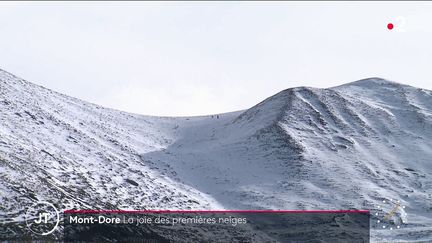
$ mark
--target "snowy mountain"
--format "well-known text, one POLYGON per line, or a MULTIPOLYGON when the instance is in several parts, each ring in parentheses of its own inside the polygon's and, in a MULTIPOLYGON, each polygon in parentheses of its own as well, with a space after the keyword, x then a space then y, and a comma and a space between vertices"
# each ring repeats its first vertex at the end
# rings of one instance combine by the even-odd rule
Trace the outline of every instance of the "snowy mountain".
POLYGON ((57 93, 30 83, 4 71, 0 71, 0 219, 7 223, 21 220, 25 208, 36 201, 49 201, 68 209, 313 209, 376 209, 388 198, 400 200, 405 207, 400 217, 407 223, 405 228, 392 232, 377 229, 372 232, 374 240, 432 240, 432 126, 432 92, 376 78, 366 79, 327 89, 300 87, 285 90, 244 111, 197 117, 155 117, 132 114, 102 107, 57 93))

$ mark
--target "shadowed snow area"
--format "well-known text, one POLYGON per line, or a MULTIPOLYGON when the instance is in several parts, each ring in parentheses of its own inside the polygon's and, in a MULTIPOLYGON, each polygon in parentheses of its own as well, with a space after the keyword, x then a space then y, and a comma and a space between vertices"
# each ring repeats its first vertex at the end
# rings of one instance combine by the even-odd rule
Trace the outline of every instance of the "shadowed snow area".
POLYGON ((397 231, 374 230, 372 234, 375 240, 432 240, 432 92, 376 78, 366 79, 327 89, 302 87, 287 89, 265 100, 248 110, 200 117, 157 117, 132 114, 102 107, 57 93, 30 83, 0 70, 0 219, 6 222, 21 220, 26 207, 37 201, 50 201, 66 209, 340 209, 376 209, 384 199, 393 198, 401 201, 408 226, 397 231))

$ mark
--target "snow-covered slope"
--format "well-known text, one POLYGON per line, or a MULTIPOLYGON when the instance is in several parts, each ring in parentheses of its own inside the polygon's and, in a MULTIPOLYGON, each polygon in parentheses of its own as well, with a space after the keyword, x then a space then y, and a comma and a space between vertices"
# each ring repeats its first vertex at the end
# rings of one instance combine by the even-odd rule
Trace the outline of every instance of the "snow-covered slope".
POLYGON ((0 75, 0 174, 1 182, 0 187, 1 215, 8 214, 9 218, 22 213, 22 209, 36 200, 65 204, 67 208, 73 207, 84 208, 115 208, 138 205, 147 209, 164 207, 168 209, 209 208, 218 207, 218 204, 209 197, 190 187, 174 182, 156 170, 149 168, 150 164, 143 162, 141 155, 147 153, 164 149, 177 139, 176 119, 142 116, 104 108, 56 93, 52 91, 29 83, 1 70, 0 75))
POLYGON ((248 110, 210 116, 169 118, 136 115, 104 108, 33 85, 6 72, 0 71, 0 192, 1 202, 0 215, 3 219, 18 220, 25 207, 37 200, 48 200, 68 208, 111 208, 208 209, 376 209, 384 198, 399 199, 405 206, 407 227, 391 234, 383 231, 373 231, 374 239, 419 239, 432 240, 432 178, 432 92, 376 78, 363 80, 328 89, 319 89, 303 87, 284 90, 248 110))

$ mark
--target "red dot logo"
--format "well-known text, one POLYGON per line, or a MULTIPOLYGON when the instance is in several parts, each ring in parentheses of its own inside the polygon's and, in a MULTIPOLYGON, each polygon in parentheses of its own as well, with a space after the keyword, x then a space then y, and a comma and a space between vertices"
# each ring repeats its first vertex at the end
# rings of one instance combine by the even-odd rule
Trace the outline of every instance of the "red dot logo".
POLYGON ((388 29, 391 30, 395 27, 394 26, 392 23, 388 23, 387 26, 388 29))

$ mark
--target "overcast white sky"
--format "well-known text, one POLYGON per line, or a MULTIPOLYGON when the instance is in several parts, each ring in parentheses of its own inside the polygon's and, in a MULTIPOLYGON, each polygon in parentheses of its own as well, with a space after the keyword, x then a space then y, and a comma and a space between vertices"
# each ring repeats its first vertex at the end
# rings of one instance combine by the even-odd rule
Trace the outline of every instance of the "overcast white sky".
POLYGON ((432 89, 432 2, 299 2, 110 2, 58 2, 2 3, 0 5, 0 67, 32 82, 63 93, 108 107, 137 113, 155 115, 196 115, 232 111, 251 107, 263 99, 289 87, 302 86, 328 87, 368 77, 377 76, 423 88, 432 89), (395 23, 395 29, 390 31, 385 27, 389 21, 395 23))

